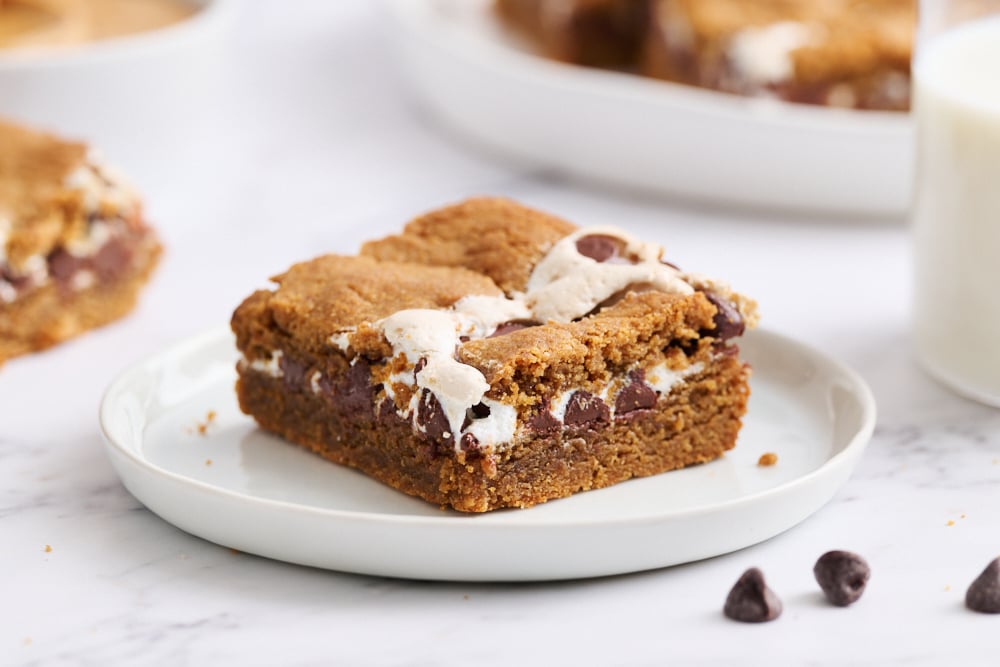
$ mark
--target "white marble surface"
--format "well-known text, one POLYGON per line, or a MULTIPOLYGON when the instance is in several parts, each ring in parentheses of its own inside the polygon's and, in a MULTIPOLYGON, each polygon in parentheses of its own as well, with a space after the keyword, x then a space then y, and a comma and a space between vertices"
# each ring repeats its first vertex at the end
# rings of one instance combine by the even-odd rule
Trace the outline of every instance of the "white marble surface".
POLYGON ((730 664, 996 664, 997 618, 972 614, 961 606, 965 587, 1000 549, 1000 412, 950 395, 915 369, 910 350, 908 237, 903 225, 720 211, 587 188, 489 161, 421 117, 396 76, 378 11, 370 2, 246 3, 236 21, 225 78, 201 99, 182 102, 203 106, 205 122, 186 145, 157 141, 156 125, 172 121, 168 105, 144 138, 123 137, 91 115, 79 121, 140 183, 169 249, 164 263, 133 317, 51 351, 6 364, 0 377, 0 664, 52 665, 185 664, 293 665, 730 664), (103 389, 122 368, 176 339, 224 323, 240 299, 290 262, 326 251, 352 251, 362 239, 393 229, 421 210, 476 193, 503 193, 584 223, 614 223, 666 243, 672 260, 729 279, 761 302, 765 326, 801 338, 853 365, 871 384, 881 408, 878 427, 865 459, 847 486, 815 517, 764 544, 708 561, 660 571, 588 581, 522 585, 441 584, 379 579, 313 570, 243 555, 184 534, 148 512, 123 489, 104 455, 95 412, 103 389), (872 563, 873 577, 864 599, 847 610, 823 605, 810 571, 816 558, 831 547, 857 550, 872 563), (719 609, 732 582, 750 565, 762 567, 786 606, 778 622, 749 627, 724 620, 719 609))

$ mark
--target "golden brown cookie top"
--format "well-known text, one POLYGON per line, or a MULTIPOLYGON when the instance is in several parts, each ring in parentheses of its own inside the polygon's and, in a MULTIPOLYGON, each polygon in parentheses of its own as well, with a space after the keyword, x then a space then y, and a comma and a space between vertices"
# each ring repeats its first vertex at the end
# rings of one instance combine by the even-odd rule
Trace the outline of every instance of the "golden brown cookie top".
MULTIPOLYGON (((554 322, 517 330, 501 336, 472 340, 460 346, 459 360, 479 369, 497 394, 513 395, 528 387, 543 395, 565 386, 577 386, 588 390, 652 357, 660 357, 669 346, 679 341, 696 341, 701 333, 712 326, 716 309, 700 291, 689 295, 668 294, 653 291, 640 293, 629 292, 619 303, 603 309, 591 316, 572 322, 554 322)), ((678 366, 685 367, 690 362, 678 347, 678 366)), ((707 348, 700 353, 695 348, 688 352, 703 360, 710 353, 707 348)))
POLYGON ((364 244, 360 254, 377 259, 440 266, 462 267, 487 275, 507 294, 524 290, 533 267, 557 241, 576 229, 574 225, 554 216, 528 208, 504 198, 474 198, 424 214, 408 223, 401 234, 364 244))
POLYGON ((85 144, 60 140, 54 136, 0 120, 0 231, 4 231, 8 243, 12 246, 8 252, 13 262, 26 255, 51 246, 62 232, 63 221, 67 214, 79 205, 79 196, 67 190, 65 183, 70 174, 85 161, 87 150, 85 144))
MULTIPOLYGON (((790 41, 796 79, 806 83, 860 76, 882 67, 908 70, 916 21, 916 0, 774 0, 750 2, 743 0, 658 0, 658 9, 664 26, 684 20, 693 40, 701 50, 722 54, 732 51, 733 40, 748 36, 772 26, 784 25, 786 35, 790 24, 799 24, 801 37, 790 41)), ((773 45, 776 38, 788 38, 759 32, 760 42, 769 42, 773 45)))
POLYGON ((338 333, 380 320, 400 310, 447 308, 463 297, 470 295, 500 296, 501 292, 488 277, 459 267, 444 267, 376 260, 369 257, 328 255, 292 266, 287 272, 272 279, 280 286, 265 302, 277 326, 318 352, 329 347, 331 337, 338 333))

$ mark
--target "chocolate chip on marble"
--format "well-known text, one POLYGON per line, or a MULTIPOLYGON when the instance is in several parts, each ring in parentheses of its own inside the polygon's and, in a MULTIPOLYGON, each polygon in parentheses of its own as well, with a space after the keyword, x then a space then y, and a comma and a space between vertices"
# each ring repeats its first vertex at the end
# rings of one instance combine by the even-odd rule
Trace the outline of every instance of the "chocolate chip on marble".
POLYGON ((782 611, 782 604, 776 595, 767 587, 762 571, 757 568, 749 568, 739 579, 728 594, 723 610, 726 617, 740 622, 755 623, 770 621, 779 617, 782 611))
POLYGON ((576 391, 569 399, 565 412, 564 421, 567 426, 578 426, 603 423, 608 423, 610 419, 610 409, 601 398, 585 391, 576 391))
POLYGON ((745 330, 745 324, 739 311, 728 301, 711 292, 703 292, 709 301, 716 307, 717 312, 713 318, 714 329, 710 334, 722 340, 727 340, 742 335, 745 330))
POLYGON ((616 398, 615 407, 616 415, 622 415, 640 409, 649 409, 655 406, 658 397, 656 391, 645 383, 645 373, 641 370, 629 372, 629 383, 620 390, 616 398))
POLYGON ((630 262, 624 257, 625 249, 625 243, 620 239, 605 235, 588 235, 580 238, 576 241, 576 248, 579 254, 601 263, 617 260, 625 262, 630 262))
POLYGON ((531 320, 512 320, 499 324, 497 327, 487 338, 491 338, 505 335, 523 329, 540 325, 539 322, 531 320))
POLYGON ((966 607, 973 611, 992 614, 1000 613, 1000 558, 994 558, 968 588, 965 600, 966 607))
POLYGON ((814 567, 814 575, 826 597, 832 604, 839 606, 847 606, 855 602, 862 596, 871 573, 868 563, 860 555, 847 551, 835 550, 823 554, 817 561, 814 567))

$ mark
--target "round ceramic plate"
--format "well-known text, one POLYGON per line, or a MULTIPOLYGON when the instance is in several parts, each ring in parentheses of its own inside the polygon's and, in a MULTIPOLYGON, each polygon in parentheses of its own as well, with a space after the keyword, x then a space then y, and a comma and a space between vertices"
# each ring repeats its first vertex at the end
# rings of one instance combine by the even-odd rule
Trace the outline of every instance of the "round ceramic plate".
POLYGON ((490 151, 532 166, 540 166, 625 188, 731 204, 881 217, 902 215, 909 203, 912 173, 912 130, 909 114, 834 109, 739 97, 630 75, 566 65, 537 57, 498 25, 488 0, 397 0, 390 5, 402 67, 425 108, 457 132, 490 151))
POLYGON ((130 369, 110 385, 99 413, 111 461, 129 491, 152 511, 183 530, 225 546, 289 562, 358 573, 424 579, 475 581, 523 581, 595 577, 657 568, 722 554, 763 541, 797 524, 824 505, 848 477, 870 437, 875 420, 875 401, 858 374, 809 347, 770 332, 751 332, 740 345, 753 368, 751 405, 736 448, 715 462, 584 493, 531 508, 472 515, 443 510, 393 490, 353 470, 334 465, 261 430, 238 409, 234 393, 236 351, 229 331, 214 331, 174 346, 130 369), (756 461, 765 451, 778 454, 778 464, 761 468, 756 461))

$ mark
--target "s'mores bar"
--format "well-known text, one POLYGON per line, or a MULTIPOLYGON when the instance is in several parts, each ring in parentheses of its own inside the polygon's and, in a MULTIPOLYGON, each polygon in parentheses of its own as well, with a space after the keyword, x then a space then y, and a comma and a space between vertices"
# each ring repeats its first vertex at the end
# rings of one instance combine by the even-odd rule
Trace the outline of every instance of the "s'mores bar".
POLYGON ((776 97, 788 101, 860 109, 907 110, 910 102, 910 67, 916 16, 916 0, 652 0, 649 30, 642 71, 650 76, 743 95, 776 97))
POLYGON ((502 23, 527 38, 543 56, 575 64, 632 71, 652 77, 747 96, 776 98, 793 102, 861 109, 906 110, 910 101, 910 69, 918 0, 495 0, 495 10, 502 23))
POLYGON ((237 393, 241 407, 263 427, 332 461, 355 468, 403 492, 467 513, 530 505, 715 459, 734 446, 747 405, 749 368, 739 357, 737 339, 757 322, 756 304, 718 281, 680 270, 665 260, 661 246, 641 241, 618 227, 583 228, 504 199, 472 199, 416 218, 399 234, 365 244, 358 256, 329 255, 296 265, 274 279, 276 289, 256 291, 237 308, 231 321, 239 350, 237 393))
POLYGON ((139 198, 125 180, 84 145, 0 120, 0 364, 15 356, 42 349, 123 316, 134 306, 139 289, 148 280, 162 249, 143 219, 139 198))

